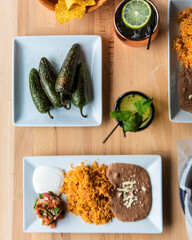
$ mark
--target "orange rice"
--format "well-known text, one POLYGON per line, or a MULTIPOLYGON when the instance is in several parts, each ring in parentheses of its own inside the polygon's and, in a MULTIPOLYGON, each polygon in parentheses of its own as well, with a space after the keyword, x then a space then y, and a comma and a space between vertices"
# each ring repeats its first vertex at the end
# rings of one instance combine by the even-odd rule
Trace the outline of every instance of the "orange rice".
POLYGON ((99 167, 95 161, 92 166, 82 164, 78 166, 67 172, 64 182, 64 184, 61 190, 66 196, 68 202, 66 207, 68 211, 76 215, 80 215, 84 222, 91 223, 95 223, 96 225, 101 224, 105 224, 109 221, 112 221, 113 215, 111 211, 110 200, 113 194, 115 187, 111 184, 106 176, 107 167, 102 164, 99 167))
POLYGON ((180 23, 179 30, 180 28, 181 34, 178 38, 177 37, 173 44, 173 47, 176 51, 178 56, 178 60, 181 61, 182 66, 183 66, 186 68, 190 67, 191 69, 192 67, 192 8, 187 7, 185 10, 181 10, 178 12, 179 16, 176 20, 180 23))

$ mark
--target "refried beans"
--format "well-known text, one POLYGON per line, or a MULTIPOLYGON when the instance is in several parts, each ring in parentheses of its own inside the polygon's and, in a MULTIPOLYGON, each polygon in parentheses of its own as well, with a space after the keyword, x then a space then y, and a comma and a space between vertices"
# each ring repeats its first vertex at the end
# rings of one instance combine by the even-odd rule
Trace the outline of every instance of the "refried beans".
POLYGON ((111 209, 113 213, 117 219, 124 222, 128 222, 137 221, 143 219, 148 216, 151 209, 152 203, 152 192, 150 178, 148 172, 140 166, 132 164, 118 163, 113 163, 108 166, 107 172, 107 176, 110 182, 117 187, 111 200, 111 209))
POLYGON ((182 68, 179 72, 178 77, 178 89, 179 105, 181 109, 188 112, 192 112, 192 69, 190 68, 186 69, 182 68))

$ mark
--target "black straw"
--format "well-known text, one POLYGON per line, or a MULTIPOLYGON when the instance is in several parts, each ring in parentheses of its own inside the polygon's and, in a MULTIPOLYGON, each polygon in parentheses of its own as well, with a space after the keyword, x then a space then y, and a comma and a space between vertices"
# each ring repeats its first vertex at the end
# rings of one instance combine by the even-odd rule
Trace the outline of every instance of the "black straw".
POLYGON ((119 126, 119 122, 110 133, 103 142, 103 144, 106 142, 113 133, 117 128, 119 126))
POLYGON ((147 50, 149 50, 150 46, 152 33, 150 33, 149 40, 148 41, 147 50))
POLYGON ((126 137, 126 133, 123 126, 123 131, 124 137, 126 137))
POLYGON ((154 28, 154 24, 151 25, 151 30, 148 42, 147 49, 148 50, 149 50, 151 42, 151 38, 153 33, 154 28))

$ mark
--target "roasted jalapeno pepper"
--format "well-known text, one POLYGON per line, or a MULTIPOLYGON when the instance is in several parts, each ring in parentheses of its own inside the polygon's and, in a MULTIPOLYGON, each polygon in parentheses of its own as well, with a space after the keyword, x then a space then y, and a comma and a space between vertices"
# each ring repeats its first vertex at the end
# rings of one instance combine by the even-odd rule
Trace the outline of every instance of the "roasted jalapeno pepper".
POLYGON ((86 66, 84 63, 80 63, 77 68, 76 78, 75 82, 75 86, 72 95, 72 102, 74 105, 75 106, 79 108, 80 110, 81 115, 86 118, 87 116, 88 115, 84 115, 82 111, 84 106, 86 106, 88 103, 88 97, 87 80, 87 73, 86 66))
POLYGON ((43 114, 46 113, 48 113, 50 117, 50 118, 54 118, 50 115, 49 111, 53 106, 51 102, 50 102, 41 85, 38 71, 37 70, 33 68, 34 69, 31 69, 29 76, 29 86, 32 99, 38 111, 43 114))
POLYGON ((71 97, 72 91, 74 84, 75 77, 76 71, 80 56, 80 48, 79 44, 74 44, 69 51, 66 58, 65 59, 61 68, 58 76, 56 81, 55 88, 56 92, 60 93, 60 95, 61 101, 64 106, 66 109, 70 109, 71 105, 71 97), (68 103, 70 105, 67 107, 68 103))
POLYGON ((53 105, 54 107, 59 108, 63 105, 61 105, 60 94, 55 91, 56 75, 52 68, 52 67, 49 61, 44 57, 43 57, 40 62, 39 68, 39 72, 40 80, 42 86, 45 93, 53 105))

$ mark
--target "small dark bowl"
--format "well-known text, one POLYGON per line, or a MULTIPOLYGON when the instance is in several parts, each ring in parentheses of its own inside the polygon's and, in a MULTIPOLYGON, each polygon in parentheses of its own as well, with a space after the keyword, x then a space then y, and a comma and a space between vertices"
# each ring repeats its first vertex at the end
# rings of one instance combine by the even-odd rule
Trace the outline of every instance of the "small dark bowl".
MULTIPOLYGON (((128 92, 127 92, 120 96, 117 100, 114 106, 114 111, 116 111, 120 110, 120 105, 122 101, 123 98, 129 95, 134 94, 142 96, 147 99, 149 99, 149 97, 143 93, 138 91, 130 91, 128 92)), ((147 124, 143 126, 144 127, 138 129, 137 132, 140 131, 141 131, 147 128, 151 124, 153 120, 155 115, 155 110, 153 102, 151 105, 151 115, 150 119, 147 123, 147 124)), ((118 124, 122 127, 123 127, 123 123, 117 120, 116 120, 118 124)))

